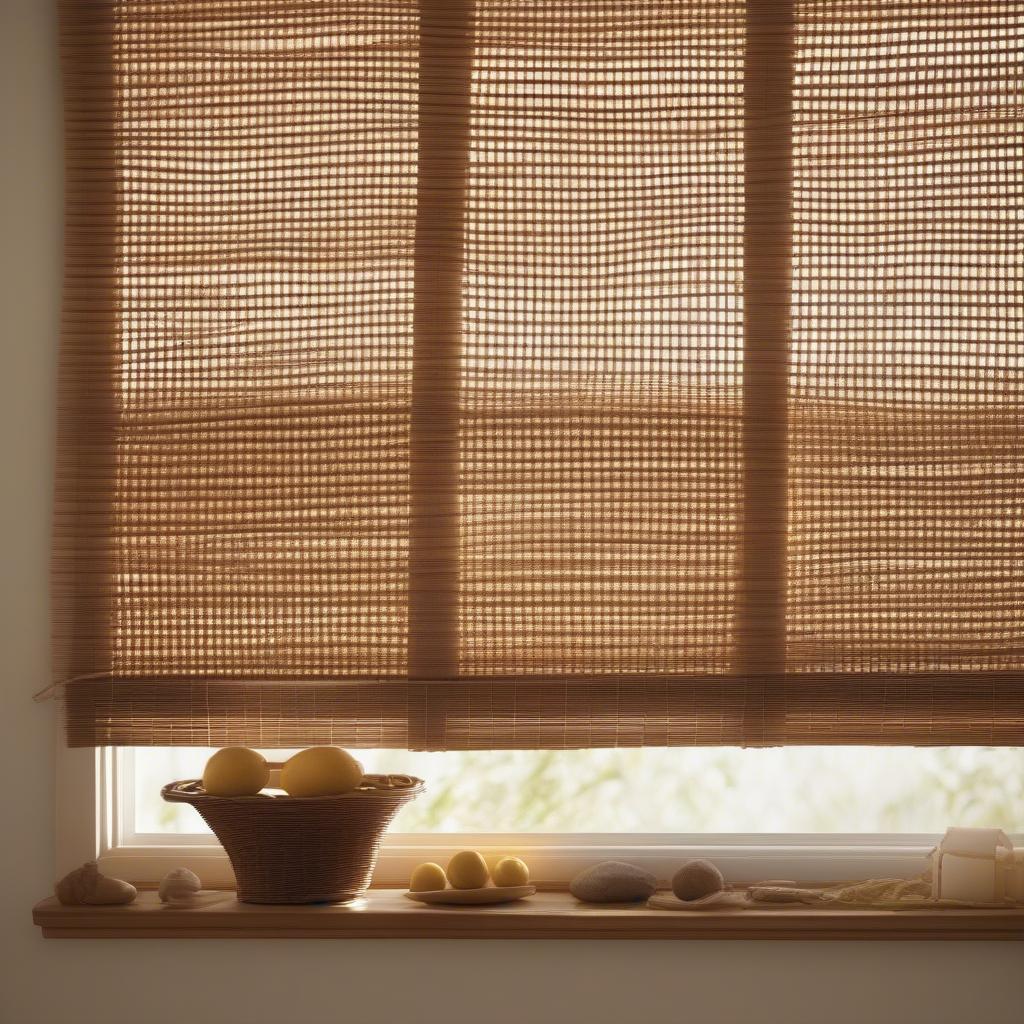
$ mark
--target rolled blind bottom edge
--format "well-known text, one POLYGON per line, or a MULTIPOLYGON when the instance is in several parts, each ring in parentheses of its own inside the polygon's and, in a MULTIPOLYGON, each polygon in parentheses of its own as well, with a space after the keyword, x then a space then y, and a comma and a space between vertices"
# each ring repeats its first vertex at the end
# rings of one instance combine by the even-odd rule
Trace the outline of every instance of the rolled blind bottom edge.
POLYGON ((247 745, 284 748, 325 742, 363 748, 406 747, 413 749, 562 749, 628 746, 744 746, 861 744, 916 745, 1024 745, 1024 674, 1018 672, 857 675, 813 674, 742 680, 735 677, 572 681, 538 680, 365 681, 286 683, 175 681, 85 681, 64 686, 63 696, 69 745, 247 745), (417 746, 410 732, 409 701, 426 686, 430 689, 432 716, 438 728, 433 744, 417 746), (751 686, 765 705, 765 721, 752 723, 749 708, 751 686))

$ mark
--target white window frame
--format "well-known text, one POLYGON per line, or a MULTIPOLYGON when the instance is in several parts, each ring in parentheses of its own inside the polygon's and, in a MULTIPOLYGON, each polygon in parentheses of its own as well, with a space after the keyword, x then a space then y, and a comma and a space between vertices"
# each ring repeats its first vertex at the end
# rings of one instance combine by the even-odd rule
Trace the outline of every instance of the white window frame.
MULTIPOLYGON (((561 888, 581 869, 600 860, 621 859, 640 865, 665 881, 682 862, 699 856, 715 861, 730 882, 782 879, 811 883, 875 877, 914 877, 926 869, 927 856, 940 837, 932 834, 582 834, 392 834, 385 837, 373 882, 376 887, 404 887, 414 865, 430 859, 444 864, 456 850, 478 848, 488 860, 512 853, 524 857, 530 863, 532 876, 542 886, 561 888)), ((153 886, 173 867, 186 866, 197 872, 206 888, 234 888, 234 877, 224 850, 209 837, 138 835, 125 826, 117 783, 125 760, 115 748, 68 749, 58 734, 56 759, 58 876, 87 860, 98 859, 101 871, 146 887, 153 886)), ((1024 844, 1024 836, 1015 836, 1014 842, 1024 844)))

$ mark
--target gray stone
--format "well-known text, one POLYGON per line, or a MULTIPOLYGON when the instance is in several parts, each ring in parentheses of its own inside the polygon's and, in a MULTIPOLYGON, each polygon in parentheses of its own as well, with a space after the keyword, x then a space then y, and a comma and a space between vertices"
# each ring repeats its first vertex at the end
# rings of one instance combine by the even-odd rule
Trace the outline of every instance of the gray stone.
POLYGON ((706 860, 694 860, 683 865, 672 878, 672 889, 676 897, 682 901, 693 901, 706 898, 724 889, 724 879, 719 869, 706 860))
POLYGON ((581 901, 595 903, 629 902, 648 899, 656 890, 657 883, 655 876, 632 864, 616 861, 607 861, 589 867, 574 877, 569 886, 570 893, 581 901))

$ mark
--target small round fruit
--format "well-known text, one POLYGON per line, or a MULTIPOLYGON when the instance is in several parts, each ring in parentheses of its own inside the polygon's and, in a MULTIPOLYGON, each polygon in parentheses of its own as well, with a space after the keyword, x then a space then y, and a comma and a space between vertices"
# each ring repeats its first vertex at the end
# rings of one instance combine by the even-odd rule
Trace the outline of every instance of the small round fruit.
POLYGON ((505 857, 498 861, 492 873, 493 880, 496 885, 501 887, 526 885, 529 880, 529 869, 524 861, 515 857, 505 857))
POLYGON ((204 769, 202 780, 204 790, 210 795, 228 797, 256 795, 268 783, 270 770, 265 759, 256 751, 243 747, 225 747, 211 756, 204 769))
POLYGON ((724 879, 717 867, 705 860, 695 860, 684 864, 672 877, 672 889, 677 898, 683 901, 693 901, 722 891, 724 887, 724 879))
POLYGON ((292 797, 315 797, 344 794, 357 788, 362 780, 363 774, 362 766, 349 753, 338 747, 326 746, 308 748, 297 753, 287 761, 281 769, 280 778, 281 787, 292 797))
POLYGON ((430 861, 417 866, 412 873, 408 889, 413 892, 438 891, 445 889, 447 885, 447 879, 443 867, 430 861))
POLYGON ((453 888, 462 889, 472 889, 484 887, 487 883, 489 875, 486 863, 481 854, 475 851, 461 851, 453 856, 448 863, 447 876, 453 888))

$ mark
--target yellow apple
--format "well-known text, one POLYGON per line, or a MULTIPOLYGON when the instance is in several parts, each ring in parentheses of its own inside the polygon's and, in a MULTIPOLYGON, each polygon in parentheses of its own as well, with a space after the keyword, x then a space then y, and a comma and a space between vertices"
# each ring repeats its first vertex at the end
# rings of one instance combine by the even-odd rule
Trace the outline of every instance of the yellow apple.
POLYGON ((492 873, 495 885, 504 887, 509 886, 519 886, 526 885, 529 880, 529 869, 524 861, 515 857, 505 857, 498 861, 492 873))
POLYGON ((417 866, 414 870, 410 879, 409 888, 411 892, 437 891, 445 889, 447 885, 447 879, 443 867, 430 861, 417 866))
POLYGON ((256 751, 243 747, 226 747, 216 752, 207 762, 202 777, 203 787, 208 795, 227 797, 255 795, 268 783, 270 770, 265 759, 256 751))
POLYGON ((448 863, 447 874, 448 880, 455 889, 472 889, 484 887, 487 883, 489 874, 485 860, 479 852, 473 851, 461 851, 453 856, 448 863))
POLYGON ((282 767, 280 775, 281 788, 293 797, 313 797, 343 794, 356 789, 362 781, 363 771, 361 764, 347 752, 338 747, 327 746, 309 748, 294 755, 282 767))

